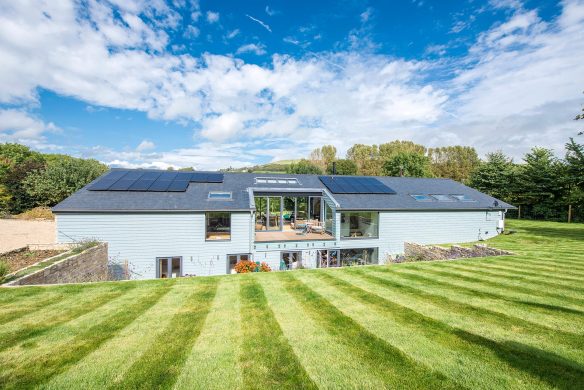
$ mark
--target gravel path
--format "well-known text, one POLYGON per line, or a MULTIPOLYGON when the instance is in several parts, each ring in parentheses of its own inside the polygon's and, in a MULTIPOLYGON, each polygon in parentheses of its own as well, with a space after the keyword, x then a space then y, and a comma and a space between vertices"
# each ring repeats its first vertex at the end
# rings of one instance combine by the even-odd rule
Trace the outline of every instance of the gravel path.
POLYGON ((32 221, 8 219, 0 219, 0 253, 8 251, 31 244, 53 244, 56 242, 55 229, 55 221, 32 221))

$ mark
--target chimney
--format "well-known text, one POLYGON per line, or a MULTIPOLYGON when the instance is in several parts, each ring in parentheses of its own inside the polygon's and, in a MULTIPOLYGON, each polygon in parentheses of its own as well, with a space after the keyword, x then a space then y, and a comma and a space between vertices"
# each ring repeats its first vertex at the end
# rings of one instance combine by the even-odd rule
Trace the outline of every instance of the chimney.
POLYGON ((332 163, 332 174, 335 175, 336 175, 336 163, 334 160, 332 163))

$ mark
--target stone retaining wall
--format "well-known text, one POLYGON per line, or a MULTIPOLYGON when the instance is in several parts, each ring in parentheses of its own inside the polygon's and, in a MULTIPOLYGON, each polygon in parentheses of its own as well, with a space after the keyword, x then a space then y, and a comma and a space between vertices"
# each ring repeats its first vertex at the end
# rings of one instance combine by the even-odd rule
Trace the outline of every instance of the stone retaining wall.
POLYGON ((404 245, 404 255, 407 260, 416 260, 420 261, 433 260, 439 260, 463 258, 482 257, 491 256, 512 255, 512 252, 502 250, 482 245, 476 244, 471 247, 463 247, 454 245, 449 248, 434 246, 428 246, 407 242, 404 245))
MULTIPOLYGON (((6 286, 38 285, 49 284, 74 283, 102 281, 108 280, 108 248, 107 243, 101 243, 93 247, 89 248, 78 254, 73 255, 55 263, 47 267, 13 281, 6 284, 6 286)), ((62 256, 66 255, 66 253, 59 255, 62 256)))

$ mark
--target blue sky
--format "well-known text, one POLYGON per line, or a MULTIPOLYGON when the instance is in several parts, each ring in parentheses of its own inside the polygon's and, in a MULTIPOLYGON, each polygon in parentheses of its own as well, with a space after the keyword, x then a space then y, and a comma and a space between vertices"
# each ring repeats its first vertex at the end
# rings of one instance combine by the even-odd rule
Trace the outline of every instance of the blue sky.
POLYGON ((578 124, 572 120, 584 101, 584 5, 583 0, 549 1, 494 0, 486 1, 325 1, 317 2, 251 1, 245 2, 167 1, 62 1, 43 3, 0 2, 0 142, 21 142, 39 150, 95 158, 113 166, 142 167, 194 166, 198 169, 235 167, 306 156, 313 147, 334 143, 341 155, 354 143, 380 143, 406 138, 430 146, 458 144, 475 146, 481 155, 499 149, 518 159, 532 146, 551 147, 560 155, 567 138, 575 135, 578 124))

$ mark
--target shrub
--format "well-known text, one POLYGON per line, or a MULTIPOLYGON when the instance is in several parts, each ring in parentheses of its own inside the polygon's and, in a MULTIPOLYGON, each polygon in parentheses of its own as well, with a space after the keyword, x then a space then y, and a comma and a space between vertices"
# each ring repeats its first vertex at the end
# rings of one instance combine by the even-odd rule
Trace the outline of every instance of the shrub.
POLYGON ((9 269, 8 264, 4 261, 0 261, 0 283, 4 283, 3 282, 7 274, 8 275, 9 273, 9 269))
POLYGON ((269 267, 267 263, 263 262, 262 262, 259 268, 259 272, 270 272, 272 271, 270 267, 269 267))
POLYGON ((252 261, 246 260, 242 261, 239 261, 235 266, 235 271, 238 273, 246 273, 255 272, 257 267, 258 267, 256 263, 252 261))
POLYGON ((24 212, 16 216, 17 219, 30 220, 41 219, 54 220, 54 216, 51 211, 50 207, 36 207, 32 209, 24 212))

